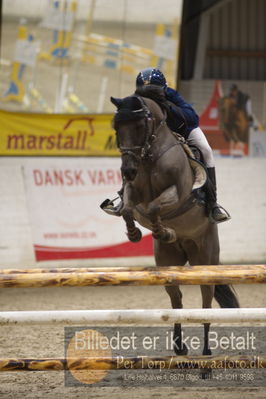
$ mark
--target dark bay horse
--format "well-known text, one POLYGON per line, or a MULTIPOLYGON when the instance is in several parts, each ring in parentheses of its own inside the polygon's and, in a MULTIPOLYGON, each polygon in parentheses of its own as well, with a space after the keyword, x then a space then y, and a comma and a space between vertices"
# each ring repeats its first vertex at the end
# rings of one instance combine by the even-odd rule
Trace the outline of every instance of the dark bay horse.
MULTIPOLYGON (((121 153, 122 163, 121 169, 123 180, 123 206, 121 210, 121 214, 127 224, 128 238, 135 243, 141 239, 141 232, 135 225, 135 221, 151 231, 154 239, 154 252, 157 266, 165 266, 184 265, 188 262, 192 265, 219 265, 219 242, 217 225, 211 222, 206 215, 205 207, 197 202, 193 193, 194 181, 194 173, 183 145, 170 130, 166 123, 166 113, 154 100, 137 95, 133 95, 122 99, 111 98, 112 103, 117 107, 114 123, 118 147, 121 153)), ((204 285, 201 288, 203 308, 211 308, 213 297, 217 300, 221 307, 239 307, 238 301, 231 287, 226 285, 218 285, 214 286, 204 285)), ((172 308, 182 308, 182 295, 179 286, 166 286, 166 290, 170 297, 172 308)), ((175 352, 180 355, 187 353, 187 348, 181 344, 181 324, 175 324, 174 328, 175 352)), ((208 343, 209 324, 204 324, 204 344, 203 355, 211 354, 208 343)))

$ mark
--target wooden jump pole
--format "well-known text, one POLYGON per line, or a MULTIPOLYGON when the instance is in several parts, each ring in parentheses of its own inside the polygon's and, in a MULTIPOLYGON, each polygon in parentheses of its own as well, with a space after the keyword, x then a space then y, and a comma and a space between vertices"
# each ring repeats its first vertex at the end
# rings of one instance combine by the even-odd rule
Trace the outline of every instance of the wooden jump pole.
POLYGON ((196 323, 228 323, 232 324, 251 323, 266 323, 266 308, 216 308, 214 309, 135 309, 111 310, 68 310, 36 311, 12 311, 0 312, 0 325, 23 325, 42 324, 65 325, 82 325, 87 324, 96 326, 100 325, 148 325, 152 324, 159 325, 171 325, 175 323, 195 324, 196 323))
POLYGON ((60 269, 54 269, 44 272, 42 269, 23 271, 14 270, 14 274, 10 269, 7 271, 0 271, 0 288, 18 287, 48 287, 71 286, 86 286, 133 285, 175 285, 179 284, 192 285, 209 285, 232 284, 251 284, 266 283, 266 265, 230 265, 206 266, 182 266, 143 268, 137 269, 127 268, 125 269, 121 268, 117 271, 113 268, 102 268, 83 271, 80 269, 64 269, 68 271, 60 271, 60 269))
POLYGON ((79 268, 73 267, 65 268, 67 267, 49 268, 33 268, 19 269, 21 268, 13 269, 0 269, 0 274, 24 274, 47 273, 76 273, 98 272, 121 272, 144 271, 154 271, 162 269, 165 270, 173 270, 176 268, 183 270, 189 270, 197 268, 213 268, 221 268, 224 270, 230 269, 229 270, 241 271, 244 270, 248 272, 261 271, 263 272, 266 271, 266 264, 238 265, 226 265, 206 265, 184 266, 167 266, 163 267, 151 266, 146 267, 140 266, 135 266, 125 267, 121 266, 117 267, 85 267, 79 268))
POLYGON ((113 357, 100 357, 78 358, 44 358, 40 359, 36 358, 4 358, 0 359, 0 372, 21 371, 50 371, 73 370, 128 370, 130 364, 130 369, 157 369, 161 370, 176 369, 182 370, 183 369, 238 369, 236 368, 247 369, 251 368, 261 369, 266 368, 266 355, 256 356, 224 356, 175 356, 153 357, 149 356, 125 357, 121 356, 113 357))

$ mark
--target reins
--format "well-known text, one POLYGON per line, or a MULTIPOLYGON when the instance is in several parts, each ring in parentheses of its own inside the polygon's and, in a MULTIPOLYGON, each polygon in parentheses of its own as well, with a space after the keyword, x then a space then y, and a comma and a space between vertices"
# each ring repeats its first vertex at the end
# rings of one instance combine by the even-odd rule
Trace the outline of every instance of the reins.
POLYGON ((145 129, 146 135, 144 143, 142 146, 138 146, 126 147, 118 145, 119 150, 122 156, 130 155, 139 160, 151 159, 152 155, 150 152, 151 146, 158 132, 161 127, 166 125, 166 116, 164 113, 164 118, 160 122, 154 130, 154 119, 150 110, 145 103, 141 96, 136 96, 139 100, 142 106, 140 109, 131 111, 134 113, 143 113, 145 120, 145 129), (151 129, 150 126, 151 122, 152 124, 151 129))

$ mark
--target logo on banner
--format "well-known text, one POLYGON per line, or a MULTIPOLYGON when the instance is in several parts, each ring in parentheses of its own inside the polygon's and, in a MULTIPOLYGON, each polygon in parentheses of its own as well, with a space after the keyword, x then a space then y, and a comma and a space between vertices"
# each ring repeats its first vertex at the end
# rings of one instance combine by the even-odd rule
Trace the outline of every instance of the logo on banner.
POLYGON ((5 112, 0 112, 2 122, 2 139, 0 143, 0 155, 22 155, 29 156, 44 155, 77 156, 81 155, 92 156, 111 156, 118 155, 115 136, 115 133, 111 126, 112 115, 88 115, 90 116, 79 115, 72 117, 65 115, 54 115, 32 114, 5 112))

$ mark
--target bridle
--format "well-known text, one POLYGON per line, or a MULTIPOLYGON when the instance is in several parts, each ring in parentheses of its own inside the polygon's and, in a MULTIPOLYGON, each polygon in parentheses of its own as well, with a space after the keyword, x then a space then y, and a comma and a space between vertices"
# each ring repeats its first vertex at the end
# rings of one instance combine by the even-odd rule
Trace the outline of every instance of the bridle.
POLYGON ((145 120, 145 130, 146 134, 145 139, 143 145, 128 147, 122 146, 118 144, 118 148, 122 156, 129 155, 133 157, 138 161, 147 160, 152 160, 152 155, 150 151, 152 143, 155 139, 158 131, 162 126, 166 125, 166 116, 164 113, 164 118, 160 122, 156 128, 154 128, 154 124, 155 120, 150 110, 145 103, 142 97, 138 96, 134 96, 138 98, 141 104, 141 108, 136 110, 132 110, 131 112, 137 114, 143 113, 145 120))

